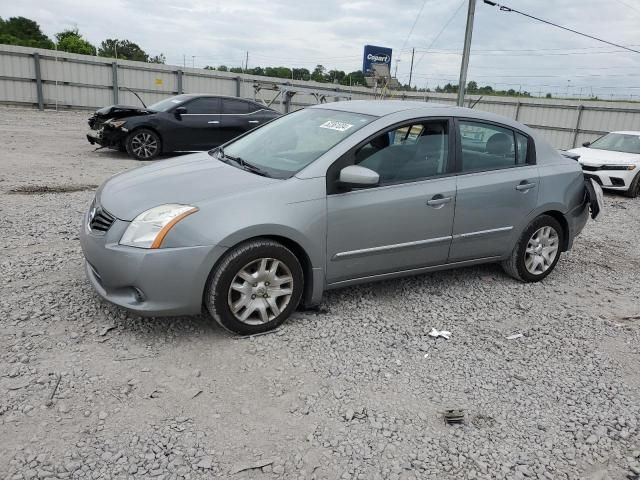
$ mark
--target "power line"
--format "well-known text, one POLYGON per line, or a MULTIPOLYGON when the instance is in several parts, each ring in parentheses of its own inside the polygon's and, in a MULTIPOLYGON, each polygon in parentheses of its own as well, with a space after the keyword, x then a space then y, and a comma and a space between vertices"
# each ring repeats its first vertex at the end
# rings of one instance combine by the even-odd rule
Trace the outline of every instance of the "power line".
POLYGON ((631 49, 625 46, 608 41, 570 28, 566 27, 560 25, 520 11, 511 8, 497 3, 490 0, 484 0, 484 3, 493 6, 499 6, 500 11, 517 13, 524 16, 561 29, 604 43, 624 49, 633 52, 640 53, 640 50, 631 49))
POLYGON ((426 4, 427 0, 423 0, 423 3, 418 13, 415 18, 415 19, 405 40, 399 52, 399 57, 403 52, 408 41, 411 36, 416 25, 419 19, 426 4))
POLYGON ((425 55, 435 43, 446 29, 456 16, 463 6, 467 0, 463 0, 456 9, 453 14, 444 25, 442 28, 434 38, 429 45, 422 55, 417 61, 414 65, 415 70, 425 55))
POLYGON ((629 4, 622 0, 615 0, 622 4, 631 9, 639 13, 640 13, 640 10, 633 6, 629 4))

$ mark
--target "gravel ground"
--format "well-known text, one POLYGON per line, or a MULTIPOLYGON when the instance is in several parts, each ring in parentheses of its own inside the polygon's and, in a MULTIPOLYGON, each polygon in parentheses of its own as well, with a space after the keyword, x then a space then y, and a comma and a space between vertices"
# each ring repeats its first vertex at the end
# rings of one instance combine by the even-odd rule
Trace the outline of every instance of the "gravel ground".
POLYGON ((277 333, 248 339, 233 338, 207 318, 142 319, 101 302, 84 277, 77 229, 97 185, 118 171, 140 166, 119 152, 94 150, 83 138, 87 112, 48 112, 4 107, 0 109, 0 383, 0 478, 205 478, 396 479, 565 478, 610 479, 636 478, 640 472, 640 308, 637 301, 640 293, 640 200, 606 195, 606 211, 599 221, 589 223, 570 255, 564 255, 554 273, 541 284, 524 285, 511 280, 495 265, 476 267, 334 291, 325 296, 322 312, 299 312, 277 333), (9 190, 31 186, 65 187, 70 192, 14 195, 9 190), (444 425, 443 411, 463 407, 466 415, 463 425, 444 425), (432 327, 453 332, 450 341, 426 335, 432 327))

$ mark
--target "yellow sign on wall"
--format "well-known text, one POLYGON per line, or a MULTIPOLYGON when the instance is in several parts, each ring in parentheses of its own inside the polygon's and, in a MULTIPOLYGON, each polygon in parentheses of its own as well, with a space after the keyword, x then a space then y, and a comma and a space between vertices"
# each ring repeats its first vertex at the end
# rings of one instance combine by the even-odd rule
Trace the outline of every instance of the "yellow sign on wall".
POLYGON ((163 85, 163 80, 160 78, 156 78, 155 81, 155 85, 163 85))

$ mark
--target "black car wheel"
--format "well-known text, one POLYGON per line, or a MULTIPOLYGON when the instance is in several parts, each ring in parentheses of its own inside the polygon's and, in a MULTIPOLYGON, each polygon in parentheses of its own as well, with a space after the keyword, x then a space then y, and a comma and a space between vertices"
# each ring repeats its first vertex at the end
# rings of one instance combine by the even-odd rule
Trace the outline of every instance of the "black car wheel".
POLYGON ((157 156, 161 151, 161 140, 158 134, 151 130, 147 129, 138 129, 128 135, 126 142, 126 150, 129 155, 138 160, 151 160, 157 156))
POLYGON ((640 195, 640 173, 638 173, 632 181, 628 189, 628 190, 621 192, 626 196, 632 198, 634 198, 640 195))
POLYGON ((284 322, 298 306, 303 292, 304 277, 302 268, 296 256, 288 249, 278 242, 267 239, 250 241, 231 250, 213 270, 206 288, 204 301, 209 312, 218 323, 227 330, 242 335, 247 335, 265 332, 274 329, 284 322))
POLYGON ((541 215, 532 221, 523 232, 509 258, 502 263, 503 268, 508 274, 516 279, 526 282, 536 282, 542 280, 553 271, 560 257, 564 231, 559 222, 553 217, 546 215, 541 215))

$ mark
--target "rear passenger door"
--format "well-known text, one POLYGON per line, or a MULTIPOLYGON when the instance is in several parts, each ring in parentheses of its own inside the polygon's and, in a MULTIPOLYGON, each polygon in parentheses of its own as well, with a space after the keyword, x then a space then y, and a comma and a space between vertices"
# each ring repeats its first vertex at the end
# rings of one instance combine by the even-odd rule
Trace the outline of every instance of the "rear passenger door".
POLYGON ((503 125, 475 120, 456 119, 457 189, 452 243, 448 262, 458 262, 467 260, 505 255, 512 249, 522 227, 522 222, 536 206, 538 193, 538 170, 535 164, 535 147, 532 139, 523 133, 503 125))

